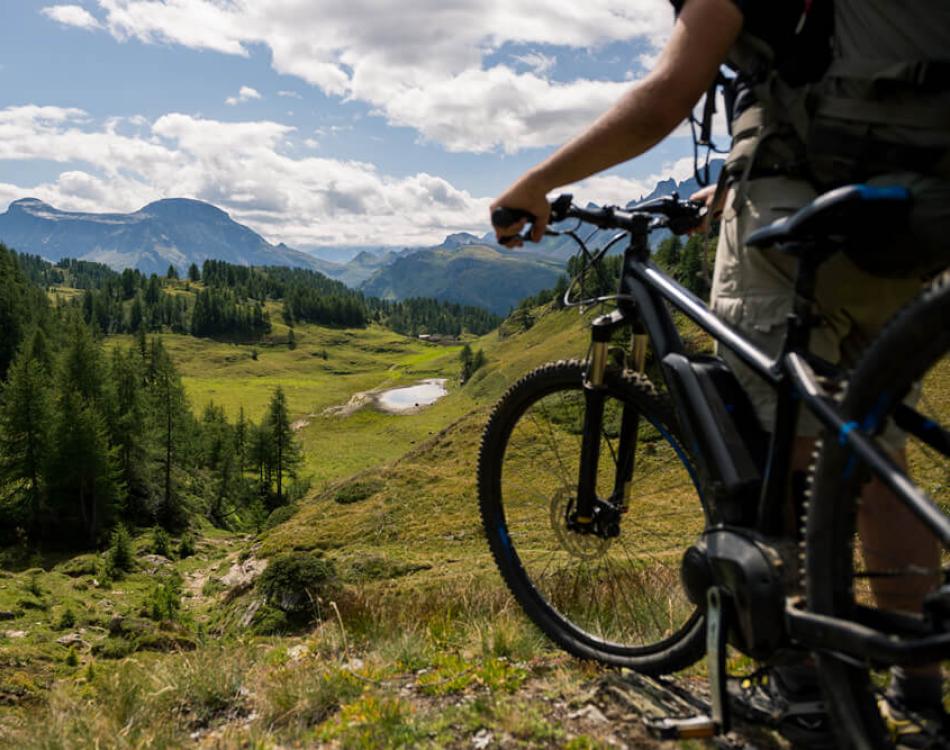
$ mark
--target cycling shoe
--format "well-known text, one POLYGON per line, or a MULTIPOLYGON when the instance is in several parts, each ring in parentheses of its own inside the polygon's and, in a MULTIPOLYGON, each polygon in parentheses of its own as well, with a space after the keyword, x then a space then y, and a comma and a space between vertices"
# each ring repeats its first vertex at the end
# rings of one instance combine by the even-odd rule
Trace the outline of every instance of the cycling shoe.
POLYGON ((817 685, 797 689, 793 689, 783 680, 779 671, 771 669, 729 683, 730 706, 736 715, 748 721, 766 725, 778 732, 795 746, 824 750, 836 747, 835 739, 827 710, 817 685))
POLYGON ((901 705, 892 698, 883 697, 878 700, 878 707, 893 742, 898 750, 950 750, 950 718, 941 708, 911 709, 901 705))

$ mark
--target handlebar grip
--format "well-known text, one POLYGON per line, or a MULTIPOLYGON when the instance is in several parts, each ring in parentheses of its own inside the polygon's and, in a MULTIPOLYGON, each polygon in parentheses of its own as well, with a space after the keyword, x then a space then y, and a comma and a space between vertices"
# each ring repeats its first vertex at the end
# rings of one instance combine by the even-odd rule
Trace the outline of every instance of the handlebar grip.
POLYGON ((493 210, 491 216, 492 224, 496 227, 503 229, 508 227, 523 219, 530 221, 534 221, 534 216, 528 212, 520 209, 512 209, 500 207, 493 210))

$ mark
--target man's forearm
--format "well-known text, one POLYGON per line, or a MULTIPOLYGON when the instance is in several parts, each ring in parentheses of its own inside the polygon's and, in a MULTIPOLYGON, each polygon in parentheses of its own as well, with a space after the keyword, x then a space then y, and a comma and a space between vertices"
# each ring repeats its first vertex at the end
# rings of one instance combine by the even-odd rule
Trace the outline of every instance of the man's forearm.
POLYGON ((642 154, 666 136, 686 115, 671 122, 650 107, 657 97, 653 82, 645 81, 632 89, 610 110, 603 115, 586 131, 562 147, 549 158, 530 171, 533 177, 546 186, 548 190, 583 179, 642 154))
POLYGON ((642 154, 667 135, 685 119, 698 99, 708 88, 729 48, 741 29, 742 17, 730 0, 689 0, 685 5, 655 70, 628 92, 589 128, 528 173, 525 178, 536 182, 548 190, 580 180, 642 154))

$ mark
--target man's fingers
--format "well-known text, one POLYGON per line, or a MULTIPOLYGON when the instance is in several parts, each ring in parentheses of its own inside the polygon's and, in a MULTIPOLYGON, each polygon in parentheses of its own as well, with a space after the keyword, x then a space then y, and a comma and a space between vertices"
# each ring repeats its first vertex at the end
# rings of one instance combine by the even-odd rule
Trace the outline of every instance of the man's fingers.
POLYGON ((690 196, 690 200, 695 201, 701 201, 708 204, 710 200, 714 197, 717 185, 709 185, 695 192, 690 196))
POLYGON ((534 222, 531 232, 531 238, 533 242, 539 242, 543 239, 547 223, 546 219, 543 221, 539 219, 534 222))
POLYGON ((527 222, 527 219, 520 219, 514 224, 501 228, 496 227, 495 229, 496 239, 499 243, 510 246, 509 242, 512 238, 517 237, 524 228, 527 222))

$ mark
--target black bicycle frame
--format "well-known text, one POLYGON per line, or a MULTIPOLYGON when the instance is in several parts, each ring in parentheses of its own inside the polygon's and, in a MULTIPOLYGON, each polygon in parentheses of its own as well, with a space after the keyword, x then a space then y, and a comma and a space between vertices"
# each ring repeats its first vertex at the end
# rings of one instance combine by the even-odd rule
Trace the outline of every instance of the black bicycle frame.
MULTIPOLYGON (((793 531, 783 528, 791 455, 799 412, 802 404, 867 465, 945 546, 950 546, 950 521, 857 426, 842 419, 833 402, 818 382, 815 370, 827 371, 830 366, 806 353, 813 319, 808 299, 812 299, 816 270, 827 255, 814 248, 787 248, 799 257, 795 302, 779 354, 772 358, 714 315, 703 301, 659 270, 650 259, 647 216, 640 231, 633 231, 624 255, 617 309, 592 323, 592 350, 584 385, 586 404, 576 511, 571 523, 577 531, 589 530, 597 506, 596 481, 605 397, 604 377, 608 343, 616 329, 629 325, 648 334, 658 361, 664 361, 670 354, 687 355, 666 303, 677 309, 728 349, 777 392, 777 406, 766 455, 753 528, 765 536, 777 537, 793 531)), ((791 638, 809 648, 839 651, 860 658, 892 664, 926 663, 937 655, 945 658, 950 644, 950 635, 923 637, 907 644, 892 640, 885 632, 912 632, 915 626, 908 618, 892 617, 889 622, 864 623, 808 613, 789 604, 785 617, 791 638)), ((622 422, 613 499, 623 510, 631 477, 639 416, 632 407, 625 407, 622 422)), ((678 415, 703 408, 703 394, 669 388, 678 415)), ((912 433, 921 416, 904 406, 904 427, 912 433)))

